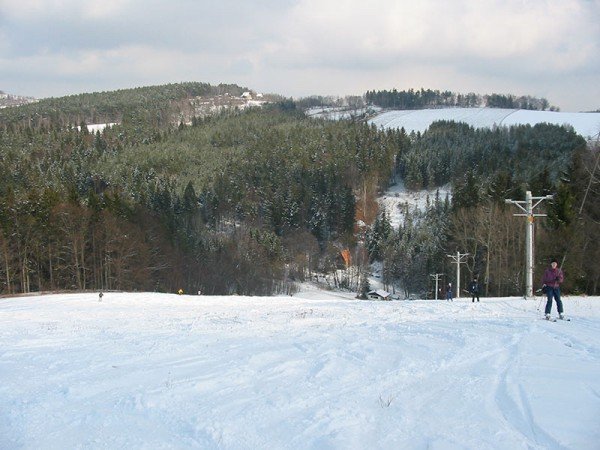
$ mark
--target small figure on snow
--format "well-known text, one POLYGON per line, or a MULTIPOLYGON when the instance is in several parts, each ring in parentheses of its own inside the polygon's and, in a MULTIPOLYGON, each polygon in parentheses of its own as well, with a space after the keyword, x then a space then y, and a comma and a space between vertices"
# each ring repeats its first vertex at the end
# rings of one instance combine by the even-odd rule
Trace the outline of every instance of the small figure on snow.
POLYGON ((553 298, 556 302, 560 320, 564 319, 563 308, 560 292, 560 286, 564 280, 564 275, 561 269, 559 268, 557 259, 553 258, 549 267, 546 269, 542 278, 542 290, 547 294, 547 301, 545 309, 545 318, 549 321, 553 300, 553 298))
POLYGON ((477 298, 477 302, 481 301, 480 300, 479 293, 480 293, 480 289, 477 277, 474 277, 472 281, 469 286, 469 291, 472 297, 472 302, 475 302, 475 298, 477 298))
POLYGON ((97 301, 102 302, 103 294, 103 293, 101 290, 99 293, 99 300, 97 301))
POLYGON ((453 283, 449 282, 446 288, 446 297, 447 301, 453 301, 453 295, 452 284, 453 283))
POLYGON ((184 293, 183 289, 180 288, 177 293, 179 294, 177 295, 182 295, 184 293))

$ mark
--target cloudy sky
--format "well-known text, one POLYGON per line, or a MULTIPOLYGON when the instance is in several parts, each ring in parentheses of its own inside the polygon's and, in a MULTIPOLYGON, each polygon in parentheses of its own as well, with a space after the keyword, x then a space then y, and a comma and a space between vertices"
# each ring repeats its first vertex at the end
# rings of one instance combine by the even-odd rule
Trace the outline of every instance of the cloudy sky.
POLYGON ((46 97, 183 81, 236 83, 256 90, 289 96, 362 94, 371 89, 429 88, 459 92, 506 93, 544 97, 564 111, 597 110, 600 106, 600 0, 0 0, 0 90, 14 94, 46 97))

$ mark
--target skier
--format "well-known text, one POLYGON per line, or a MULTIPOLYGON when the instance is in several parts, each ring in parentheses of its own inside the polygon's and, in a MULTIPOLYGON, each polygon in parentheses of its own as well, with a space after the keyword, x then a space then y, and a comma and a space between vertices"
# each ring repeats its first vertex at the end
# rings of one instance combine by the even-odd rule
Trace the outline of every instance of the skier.
POLYGON ((453 301, 453 293, 452 288, 452 284, 451 282, 447 284, 446 291, 446 297, 447 301, 453 301))
POLYGON ((546 269, 542 278, 542 290, 547 294, 547 301, 545 309, 545 316, 546 320, 550 320, 550 316, 553 299, 556 301, 558 313, 559 313, 559 319, 564 320, 563 307, 560 292, 560 286, 564 280, 564 276, 562 270, 558 266, 558 262, 556 258, 552 258, 550 266, 546 269))
POLYGON ((479 294, 480 288, 476 277, 475 276, 469 286, 469 291, 472 297, 472 302, 475 302, 475 298, 477 298, 477 302, 481 301, 480 300, 479 294))

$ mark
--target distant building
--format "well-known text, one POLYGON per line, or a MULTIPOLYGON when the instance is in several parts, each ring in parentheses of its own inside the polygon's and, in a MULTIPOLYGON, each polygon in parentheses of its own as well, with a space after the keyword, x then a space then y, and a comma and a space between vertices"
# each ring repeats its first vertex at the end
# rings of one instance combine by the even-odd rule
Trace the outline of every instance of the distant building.
POLYGON ((252 95, 251 92, 246 92, 248 91, 244 92, 241 96, 242 98, 247 99, 252 99, 252 95))
POLYGON ((382 300, 391 300, 391 294, 384 290, 379 289, 381 290, 373 290, 369 292, 368 293, 368 297, 369 299, 382 300))

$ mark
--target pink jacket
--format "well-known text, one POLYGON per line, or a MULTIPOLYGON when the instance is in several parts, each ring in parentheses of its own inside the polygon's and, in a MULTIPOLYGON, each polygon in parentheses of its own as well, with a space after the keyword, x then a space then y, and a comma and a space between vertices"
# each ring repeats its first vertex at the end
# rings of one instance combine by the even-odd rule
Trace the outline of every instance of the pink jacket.
POLYGON ((552 287, 559 287, 562 282, 564 281, 564 277, 563 273, 561 269, 557 267, 556 269, 548 268, 545 271, 542 280, 542 284, 552 287))

